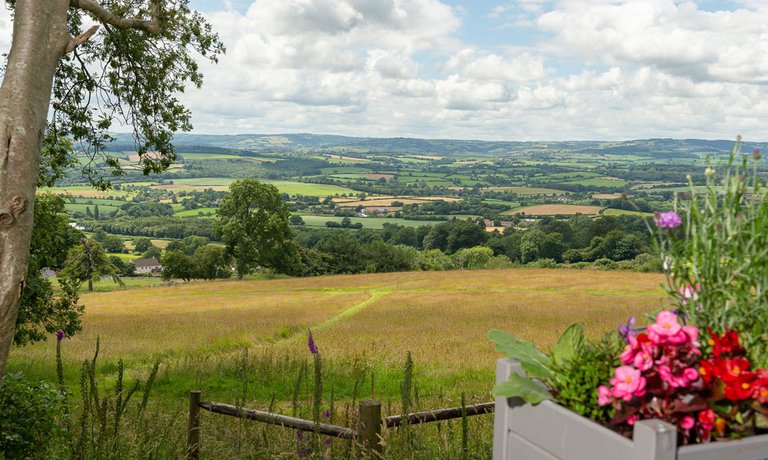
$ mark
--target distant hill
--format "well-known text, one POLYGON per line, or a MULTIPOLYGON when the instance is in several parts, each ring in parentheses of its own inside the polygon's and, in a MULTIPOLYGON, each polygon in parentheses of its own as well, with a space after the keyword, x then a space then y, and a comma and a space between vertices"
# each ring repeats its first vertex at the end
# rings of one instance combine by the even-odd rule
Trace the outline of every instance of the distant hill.
MULTIPOLYGON (((684 156, 703 153, 712 155, 727 154, 735 142, 730 140, 675 139, 663 138, 611 142, 601 141, 536 141, 532 142, 405 138, 401 137, 389 138, 353 137, 302 133, 298 134, 267 134, 209 135, 181 133, 176 135, 174 141, 178 151, 216 153, 231 153, 247 151, 254 153, 285 152, 351 152, 397 154, 429 154, 446 156, 477 155, 497 156, 509 154, 554 151, 621 155, 664 156, 684 156)), ((132 138, 127 134, 115 134, 117 139, 109 148, 114 151, 133 150, 132 138)), ((768 144, 764 142, 744 142, 745 148, 760 147, 768 144)))

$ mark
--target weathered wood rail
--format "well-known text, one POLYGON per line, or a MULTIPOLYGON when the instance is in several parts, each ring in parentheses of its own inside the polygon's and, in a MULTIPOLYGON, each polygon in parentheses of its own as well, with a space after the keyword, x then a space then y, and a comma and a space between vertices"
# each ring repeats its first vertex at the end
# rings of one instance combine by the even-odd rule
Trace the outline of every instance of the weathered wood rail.
POLYGON ((394 428, 400 426, 434 422, 462 417, 494 413, 496 403, 492 402, 466 406, 405 414, 385 417, 381 417, 381 402, 372 400, 359 402, 358 422, 356 429, 323 423, 267 412, 214 402, 201 402, 201 391, 191 391, 190 396, 187 460, 199 460, 200 436, 200 419, 201 409, 214 413, 241 418, 334 437, 354 440, 360 447, 358 453, 366 458, 380 458, 383 453, 381 438, 382 428, 394 428))

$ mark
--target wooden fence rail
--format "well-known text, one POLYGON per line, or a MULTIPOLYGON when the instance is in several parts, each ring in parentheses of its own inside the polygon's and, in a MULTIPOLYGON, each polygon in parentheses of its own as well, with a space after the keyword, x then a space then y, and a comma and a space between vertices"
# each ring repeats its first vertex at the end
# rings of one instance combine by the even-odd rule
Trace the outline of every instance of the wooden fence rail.
POLYGON ((435 410, 395 416, 389 416, 384 418, 385 424, 387 428, 391 428, 406 424, 410 425, 424 423, 434 422, 462 417, 462 411, 467 416, 481 415, 494 412, 495 406, 495 402, 490 402, 467 406, 435 410))
POLYGON ((355 436, 355 431, 349 428, 329 424, 321 423, 317 424, 313 421, 278 414, 239 407, 231 405, 212 402, 201 402, 200 407, 210 412, 252 420, 270 424, 277 425, 304 431, 315 431, 317 425, 319 434, 345 439, 353 439, 355 436))
POLYGON ((200 409, 224 415, 237 417, 309 432, 318 432, 323 435, 354 440, 361 446, 366 458, 380 458, 383 451, 381 440, 382 427, 391 428, 399 426, 433 422, 457 418, 492 413, 495 407, 495 402, 492 402, 460 407, 435 410, 381 418, 381 403, 377 401, 361 401, 359 405, 358 422, 357 429, 328 424, 267 412, 214 402, 201 402, 201 391, 191 391, 190 396, 187 460, 195 460, 199 459, 200 433, 200 409))

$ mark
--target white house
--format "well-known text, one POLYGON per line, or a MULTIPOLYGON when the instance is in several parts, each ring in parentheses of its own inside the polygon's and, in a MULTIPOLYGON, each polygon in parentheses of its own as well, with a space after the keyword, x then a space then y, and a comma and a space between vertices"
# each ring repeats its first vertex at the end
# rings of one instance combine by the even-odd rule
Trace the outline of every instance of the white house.
POLYGON ((162 269, 162 264, 154 257, 149 258, 143 258, 131 260, 136 267, 135 274, 159 274, 162 269))

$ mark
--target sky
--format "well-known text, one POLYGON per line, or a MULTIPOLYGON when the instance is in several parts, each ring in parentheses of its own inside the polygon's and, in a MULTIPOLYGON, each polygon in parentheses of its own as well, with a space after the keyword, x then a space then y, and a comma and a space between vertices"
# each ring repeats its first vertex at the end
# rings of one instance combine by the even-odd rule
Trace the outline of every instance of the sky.
MULTIPOLYGON (((180 97, 192 111, 195 134, 279 133, 305 132, 357 136, 483 139, 492 140, 622 140, 654 137, 732 139, 739 133, 752 140, 768 140, 768 0, 717 1, 473 0, 193 0, 189 3, 204 14, 219 34, 228 51, 217 64, 202 64, 205 82, 201 90, 192 89, 180 97)), ((0 16, 0 49, 11 41, 8 15, 0 16)))

